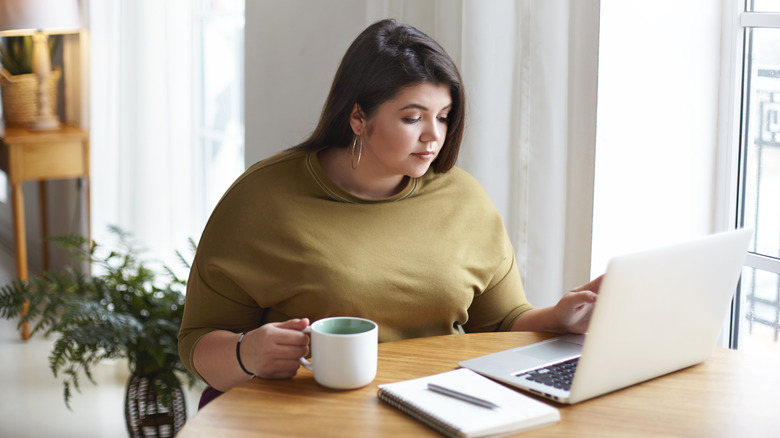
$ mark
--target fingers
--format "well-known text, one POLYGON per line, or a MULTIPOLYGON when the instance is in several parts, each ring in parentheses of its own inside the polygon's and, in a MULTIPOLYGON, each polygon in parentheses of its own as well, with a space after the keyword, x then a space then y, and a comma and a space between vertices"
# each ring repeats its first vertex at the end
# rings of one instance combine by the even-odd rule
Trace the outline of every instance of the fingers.
POLYGON ((269 379, 277 379, 275 380, 290 379, 296 375, 300 365, 299 359, 278 360, 264 369, 262 375, 258 374, 258 377, 269 379))
POLYGON ((270 323, 263 326, 261 328, 265 327, 269 334, 277 343, 285 345, 308 345, 309 339, 307 335, 301 331, 309 325, 308 317, 303 319, 294 319, 279 323, 270 323))
POLYGON ((573 333, 586 333, 589 324, 593 309, 593 305, 597 299, 597 294, 590 290, 585 290, 581 291, 570 291, 559 301, 559 305, 556 306, 558 318, 561 325, 566 332, 573 333))
POLYGON ((576 288, 572 289, 571 292, 590 291, 595 292, 593 293, 598 293, 604 274, 603 274, 585 284, 576 288))
POLYGON ((583 305, 588 304, 595 303, 598 296, 597 293, 590 290, 574 291, 574 290, 565 294, 561 300, 563 305, 564 303, 567 308, 575 309, 583 305))
POLYGON ((299 359, 307 355, 309 351, 309 337, 301 331, 309 325, 309 319, 294 319, 283 322, 266 324, 257 329, 250 332, 246 335, 244 342, 249 341, 245 351, 249 357, 248 361, 251 366, 249 370, 259 377, 273 379, 284 379, 294 377, 299 367, 299 359))
POLYGON ((558 320, 558 327, 565 332, 574 333, 586 333, 598 294, 603 277, 603 275, 601 275, 585 284, 571 290, 564 295, 555 306, 555 314, 558 320))
POLYGON ((277 327, 283 329, 295 330, 299 331, 305 329, 309 324, 309 318, 304 318, 302 319, 293 319, 286 321, 278 323, 271 323, 267 325, 269 325, 277 327))
POLYGON ((584 290, 576 293, 575 292, 575 296, 580 300, 581 300, 582 304, 590 303, 594 303, 598 296, 596 292, 589 290, 584 290))

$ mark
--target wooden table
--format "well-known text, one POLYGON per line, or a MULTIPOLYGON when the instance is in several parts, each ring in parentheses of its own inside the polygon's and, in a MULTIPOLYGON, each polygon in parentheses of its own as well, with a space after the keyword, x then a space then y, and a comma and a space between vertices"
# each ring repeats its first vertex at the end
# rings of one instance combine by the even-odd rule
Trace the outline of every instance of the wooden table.
MULTIPOLYGON (((210 437, 323 436, 395 437, 438 436, 433 430, 379 401, 376 396, 378 384, 424 376, 454 369, 461 360, 546 339, 551 335, 535 333, 485 333, 424 338, 380 344, 378 374, 374 382, 361 389, 345 391, 332 390, 319 386, 308 371, 303 368, 293 380, 275 381, 257 379, 232 389, 212 402, 190 419, 177 438, 210 437)), ((555 425, 523 433, 523 437, 780 437, 780 358, 749 355, 731 350, 718 349, 712 358, 702 364, 613 393, 570 406, 559 405, 562 419, 555 425)))
MULTIPOLYGON (((0 168, 7 173, 12 189, 13 218, 15 243, 15 254, 18 278, 25 282, 28 278, 28 268, 24 202, 22 187, 24 181, 39 181, 43 250, 44 269, 48 269, 47 228, 48 212, 45 180, 72 178, 84 178, 86 187, 87 231, 89 228, 89 138, 86 132, 76 127, 64 125, 61 129, 48 131, 31 131, 24 127, 14 126, 7 126, 0 139, 0 168)), ((29 329, 26 324, 22 329, 22 339, 29 339, 29 329)))

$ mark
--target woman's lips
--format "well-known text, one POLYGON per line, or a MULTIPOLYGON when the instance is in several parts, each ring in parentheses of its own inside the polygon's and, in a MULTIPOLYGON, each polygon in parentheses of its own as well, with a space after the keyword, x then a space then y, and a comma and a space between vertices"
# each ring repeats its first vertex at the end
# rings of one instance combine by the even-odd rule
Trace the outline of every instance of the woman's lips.
POLYGON ((431 160, 435 157, 435 153, 432 151, 427 151, 425 152, 411 154, 423 160, 431 160))

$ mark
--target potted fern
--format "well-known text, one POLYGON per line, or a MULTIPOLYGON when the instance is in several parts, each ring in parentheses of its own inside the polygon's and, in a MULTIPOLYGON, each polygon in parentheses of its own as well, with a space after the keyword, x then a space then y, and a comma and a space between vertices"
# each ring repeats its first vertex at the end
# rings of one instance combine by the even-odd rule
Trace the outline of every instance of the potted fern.
MULTIPOLYGON (((80 380, 84 375, 93 383, 92 371, 94 366, 106 359, 126 358, 130 373, 125 395, 125 413, 128 431, 131 437, 152 436, 174 436, 184 424, 187 415, 181 381, 187 380, 191 386, 196 380, 183 366, 177 353, 177 338, 183 312, 185 281, 178 278, 172 269, 162 266, 168 279, 164 281, 140 259, 127 234, 114 226, 110 231, 118 237, 118 249, 107 250, 80 236, 62 236, 51 238, 59 245, 90 264, 92 274, 73 267, 66 268, 64 272, 48 272, 30 278, 28 282, 15 281, 0 289, 0 317, 20 319, 20 325, 26 321, 32 326, 31 334, 58 335, 49 358, 51 369, 55 377, 62 376, 64 401, 68 406, 74 390, 79 390, 80 380), (22 316, 25 303, 29 303, 28 312, 22 316)), ((177 252, 179 258, 187 268, 190 264, 177 252)))

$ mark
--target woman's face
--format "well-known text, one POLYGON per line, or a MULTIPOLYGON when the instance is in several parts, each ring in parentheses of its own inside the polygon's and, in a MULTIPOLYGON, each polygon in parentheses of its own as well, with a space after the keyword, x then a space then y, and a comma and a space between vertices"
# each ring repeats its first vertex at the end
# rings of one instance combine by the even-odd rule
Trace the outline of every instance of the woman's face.
POLYGON ((396 97, 382 104, 371 118, 365 121, 365 131, 361 132, 363 145, 361 161, 358 170, 369 171, 377 178, 418 177, 424 175, 439 153, 446 137, 448 126, 448 116, 452 103, 449 86, 427 82, 403 89, 396 97))

